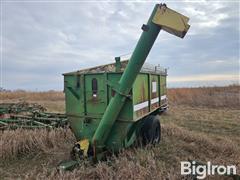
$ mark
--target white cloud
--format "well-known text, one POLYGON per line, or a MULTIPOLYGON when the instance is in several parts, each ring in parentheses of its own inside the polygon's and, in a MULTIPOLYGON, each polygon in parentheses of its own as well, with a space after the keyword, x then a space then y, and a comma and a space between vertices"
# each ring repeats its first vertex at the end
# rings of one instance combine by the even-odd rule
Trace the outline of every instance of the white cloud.
MULTIPOLYGON (((112 62, 115 56, 132 52, 137 41, 141 33, 141 27, 148 19, 150 13, 155 3, 146 1, 138 3, 127 2, 69 3, 4 3, 3 20, 3 65, 4 85, 7 88, 13 88, 19 86, 28 88, 35 87, 35 81, 40 79, 37 76, 43 72, 47 79, 55 78, 64 72, 112 62), (15 76, 18 80, 19 84, 11 84, 15 76), (21 86, 27 82, 26 86, 21 86)), ((236 66, 236 53, 231 49, 237 49, 235 33, 235 27, 239 18, 236 14, 236 3, 209 2, 203 1, 194 3, 192 2, 173 2, 169 1, 168 6, 190 17, 191 28, 184 40, 175 37, 165 32, 161 32, 149 57, 149 61, 169 67, 175 70, 175 74, 183 74, 187 75, 190 71, 194 74, 201 66, 209 74, 214 68, 214 66, 221 67, 222 71, 225 67, 229 71, 235 71, 234 66, 236 66), (182 72, 183 66, 188 66, 189 71, 182 72), (226 27, 225 20, 234 19, 228 22, 230 27, 226 27), (224 28, 229 28, 223 32, 218 32, 224 28), (232 59, 229 63, 224 59, 232 59), (218 57, 223 54, 225 57, 218 57), (219 40, 219 36, 224 39, 219 40)), ((56 81, 52 80, 49 84, 49 89, 57 87, 62 83, 60 77, 56 81)), ((221 72, 216 72, 216 74, 221 74, 221 72)))
POLYGON ((227 3, 228 2, 216 1, 212 2, 208 1, 202 1, 200 2, 187 2, 181 7, 183 7, 183 11, 190 17, 190 20, 191 28, 188 35, 199 35, 204 34, 209 31, 209 35, 213 35, 211 33, 211 29, 216 28, 220 28, 221 26, 225 26, 225 24, 222 24, 224 20, 231 18, 229 17, 233 17, 234 13, 237 14, 237 12, 234 12, 232 7, 231 7, 234 3, 237 7, 239 3, 235 2, 227 3))

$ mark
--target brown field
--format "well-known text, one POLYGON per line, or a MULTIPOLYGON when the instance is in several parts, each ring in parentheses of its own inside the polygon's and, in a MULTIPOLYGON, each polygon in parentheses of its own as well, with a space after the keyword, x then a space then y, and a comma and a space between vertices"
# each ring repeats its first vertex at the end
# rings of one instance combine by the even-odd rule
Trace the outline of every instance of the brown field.
MULTIPOLYGON (((240 86, 227 86, 229 87, 192 88, 168 89, 168 95, 170 107, 169 111, 161 116, 162 130, 162 139, 160 144, 154 147, 150 146, 143 148, 131 148, 123 151, 116 156, 109 157, 107 161, 100 162, 94 165, 86 160, 80 167, 71 172, 59 173, 56 170, 57 164, 62 160, 68 159, 70 150, 74 142, 74 138, 69 129, 56 129, 51 131, 43 130, 26 130, 20 129, 13 131, 8 131, 0 132, 0 179, 14 179, 18 178, 23 179, 167 179, 184 179, 185 177, 180 175, 180 161, 193 160, 204 162, 210 161, 214 164, 237 165, 237 173, 240 174, 240 86)), ((30 102, 37 102, 45 106, 50 111, 64 112, 64 96, 62 92, 41 92, 41 93, 17 91, 18 92, 1 92, 0 96, 1 102, 15 102, 20 100, 24 100, 30 102)), ((208 179, 230 179, 230 178, 222 176, 209 176, 208 179)))
POLYGON ((64 93, 62 92, 56 91, 38 92, 17 91, 12 91, 14 92, 0 92, 0 97, 1 103, 10 102, 14 102, 25 101, 33 103, 37 103, 42 105, 48 109, 48 111, 57 112, 64 112, 64 93))

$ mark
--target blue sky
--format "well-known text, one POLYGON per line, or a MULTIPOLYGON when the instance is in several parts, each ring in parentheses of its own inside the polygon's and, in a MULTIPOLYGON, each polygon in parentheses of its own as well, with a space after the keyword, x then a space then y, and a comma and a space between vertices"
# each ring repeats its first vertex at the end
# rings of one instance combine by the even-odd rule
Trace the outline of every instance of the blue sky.
MULTIPOLYGON (((6 89, 47 90, 53 89, 56 90, 63 90, 63 80, 62 73, 102 64, 114 62, 114 57, 124 54, 128 54, 133 51, 141 32, 141 25, 146 22, 156 2, 152 1, 126 2, 127 1, 103 2, 98 1, 92 2, 87 2, 73 1, 69 2, 57 1, 2 1, 1 6, 1 86, 6 89)), ((181 39, 165 32, 161 31, 157 40, 147 59, 147 63, 156 64, 168 68, 168 86, 173 87, 226 85, 239 82, 239 1, 164 1, 169 7, 189 17, 191 27, 185 38, 181 39)))

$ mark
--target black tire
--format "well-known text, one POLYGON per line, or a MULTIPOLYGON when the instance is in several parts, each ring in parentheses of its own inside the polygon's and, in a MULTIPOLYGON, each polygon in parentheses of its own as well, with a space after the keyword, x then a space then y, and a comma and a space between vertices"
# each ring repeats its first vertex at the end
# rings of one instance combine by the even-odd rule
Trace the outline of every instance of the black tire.
POLYGON ((142 143, 143 145, 152 144, 154 145, 159 143, 161 138, 161 127, 159 117, 158 115, 154 116, 152 115, 148 115, 144 120, 143 125, 141 129, 140 134, 142 141, 142 143))

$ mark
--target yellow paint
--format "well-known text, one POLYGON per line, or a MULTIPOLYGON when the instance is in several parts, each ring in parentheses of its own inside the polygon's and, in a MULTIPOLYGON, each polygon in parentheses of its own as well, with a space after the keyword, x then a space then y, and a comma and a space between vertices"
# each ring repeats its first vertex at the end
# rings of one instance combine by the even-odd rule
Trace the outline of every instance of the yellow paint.
POLYGON ((86 158, 87 156, 87 154, 89 146, 89 140, 88 139, 84 139, 78 142, 79 146, 80 144, 80 149, 83 150, 83 154, 86 158))
POLYGON ((190 26, 191 25, 188 25, 189 18, 165 6, 159 6, 155 15, 153 18, 152 22, 161 26, 161 28, 169 33, 170 33, 179 37, 183 38, 190 26))

